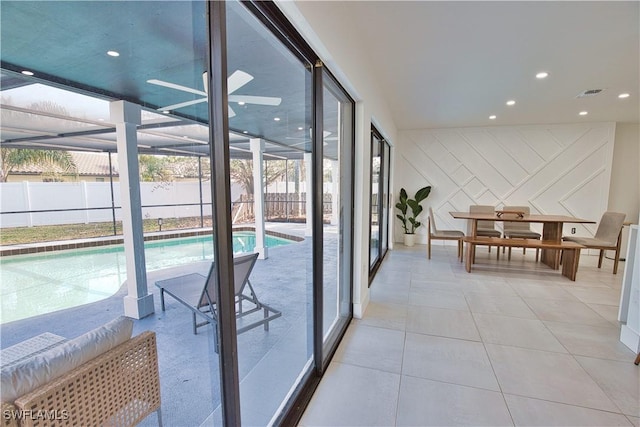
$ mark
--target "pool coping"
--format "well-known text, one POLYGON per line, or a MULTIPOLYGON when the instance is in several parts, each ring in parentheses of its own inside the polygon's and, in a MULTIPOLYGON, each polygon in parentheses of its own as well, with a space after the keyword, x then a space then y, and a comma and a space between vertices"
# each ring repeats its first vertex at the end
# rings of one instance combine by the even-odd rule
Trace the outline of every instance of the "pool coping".
MULTIPOLYGON (((18 255, 48 252, 73 249, 77 249, 121 244, 125 241, 122 236, 108 236, 93 238, 48 242, 0 246, 0 257, 18 255)), ((175 230, 164 232, 157 232, 144 235, 144 241, 152 241, 176 238, 209 235, 213 234, 211 229, 189 229, 187 230, 175 230)), ((269 230, 264 231, 269 236, 277 237, 299 242, 305 240, 302 237, 269 230)), ((251 231, 255 232, 255 227, 245 226, 241 226, 232 228, 232 231, 251 231)))

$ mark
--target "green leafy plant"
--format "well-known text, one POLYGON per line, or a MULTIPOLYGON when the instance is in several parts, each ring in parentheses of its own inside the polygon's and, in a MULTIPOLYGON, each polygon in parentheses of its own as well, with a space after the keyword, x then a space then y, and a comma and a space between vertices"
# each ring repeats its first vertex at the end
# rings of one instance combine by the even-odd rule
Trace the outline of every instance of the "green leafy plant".
POLYGON ((431 186, 426 186, 417 191, 413 199, 408 198, 408 194, 404 188, 401 189, 399 202, 395 206, 401 213, 396 215, 402 222, 402 224, 405 234, 414 234, 416 229, 421 226, 421 223, 416 219, 423 210, 423 209, 420 203, 427 198, 431 190, 431 186), (411 212, 409 215, 409 208, 411 212))

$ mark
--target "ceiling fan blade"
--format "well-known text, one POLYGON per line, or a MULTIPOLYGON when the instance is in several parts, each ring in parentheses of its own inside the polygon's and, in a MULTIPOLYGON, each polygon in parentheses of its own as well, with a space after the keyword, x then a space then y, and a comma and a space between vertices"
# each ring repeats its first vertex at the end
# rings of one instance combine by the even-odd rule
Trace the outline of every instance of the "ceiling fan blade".
POLYGON ((281 101, 281 98, 277 97, 253 96, 245 95, 229 95, 228 99, 231 102, 243 102, 251 104, 265 105, 276 106, 280 105, 281 101))
POLYGON ((203 96, 207 96, 206 92, 180 85, 156 79, 147 80, 148 83, 156 85, 174 89, 203 96))
POLYGON ((230 94, 246 84, 254 78, 253 76, 245 72, 240 70, 236 70, 232 75, 228 77, 228 93, 230 94))
POLYGON ((158 111, 170 111, 189 106, 204 102, 207 102, 207 98, 200 98, 202 99, 193 100, 180 103, 171 105, 169 106, 158 108, 158 111))

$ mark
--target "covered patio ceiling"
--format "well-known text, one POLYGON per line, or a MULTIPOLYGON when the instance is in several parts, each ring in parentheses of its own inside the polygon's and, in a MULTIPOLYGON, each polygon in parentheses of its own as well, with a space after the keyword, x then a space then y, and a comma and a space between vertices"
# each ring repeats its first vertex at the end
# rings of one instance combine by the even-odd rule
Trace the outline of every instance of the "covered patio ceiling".
MULTIPOLYGON (((143 106, 142 124, 138 133, 139 153, 151 154, 207 156, 209 152, 208 129, 208 111, 202 74, 207 69, 205 3, 184 1, 154 2, 151 11, 147 1, 44 2, 2 1, 0 5, 2 48, 0 82, 2 102, 0 132, 3 147, 76 150, 103 152, 116 152, 115 129, 109 118, 109 101, 124 100, 143 106), (192 92, 170 87, 166 83, 192 88, 192 92), (119 57, 108 56, 107 51, 118 51, 119 57), (24 76, 23 71, 30 71, 34 76, 24 76)), ((249 157, 249 138, 263 138, 266 142, 265 159, 295 159, 310 151, 310 75, 298 60, 271 37, 265 37, 266 31, 258 21, 247 22, 247 14, 239 13, 240 3, 229 3, 227 21, 228 31, 229 117, 231 157, 249 157), (259 103, 252 103, 253 97, 259 97, 259 103), (242 75, 240 83, 232 81, 242 75)), ((337 136, 338 107, 327 100, 325 104, 324 135, 337 136)), ((335 144, 325 145, 325 157, 337 157, 332 148, 335 144)))

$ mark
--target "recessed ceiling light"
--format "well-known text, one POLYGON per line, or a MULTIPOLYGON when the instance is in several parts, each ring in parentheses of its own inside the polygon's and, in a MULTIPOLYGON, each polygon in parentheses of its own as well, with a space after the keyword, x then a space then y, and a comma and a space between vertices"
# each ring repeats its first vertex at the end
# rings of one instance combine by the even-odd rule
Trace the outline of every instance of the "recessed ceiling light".
POLYGON ((578 113, 580 114, 578 115, 584 116, 588 114, 588 112, 586 111, 582 111, 578 113))
POLYGON ((107 55, 114 57, 116 57, 120 56, 119 52, 112 50, 108 51, 107 50, 107 55))
POLYGON ((490 120, 494 120, 498 117, 496 115, 492 115, 490 116, 489 117, 490 120))
POLYGON ((622 99, 627 98, 631 95, 628 93, 622 93, 618 95, 618 98, 622 99))
POLYGON ((302 130, 305 128, 302 127, 298 127, 298 130, 302 130))
POLYGON ((244 103, 246 102, 240 101, 239 100, 238 105, 242 106, 246 104, 244 103))
POLYGON ((171 112, 169 110, 165 110, 161 112, 164 114, 168 114, 171 112))
POLYGON ((32 71, 24 70, 21 72, 23 75, 32 76, 35 74, 32 71))
POLYGON ((274 120, 275 121, 279 121, 282 120, 278 117, 275 117, 274 120))
POLYGON ((536 74, 536 78, 540 79, 544 79, 544 78, 548 77, 549 73, 547 72, 540 72, 536 74))
POLYGON ((248 132, 249 131, 245 130, 244 129, 243 134, 248 134, 248 132))
POLYGON ((510 100, 506 102, 506 105, 511 106, 515 105, 516 101, 515 103, 515 100, 510 100))

